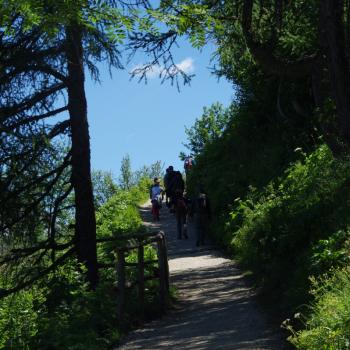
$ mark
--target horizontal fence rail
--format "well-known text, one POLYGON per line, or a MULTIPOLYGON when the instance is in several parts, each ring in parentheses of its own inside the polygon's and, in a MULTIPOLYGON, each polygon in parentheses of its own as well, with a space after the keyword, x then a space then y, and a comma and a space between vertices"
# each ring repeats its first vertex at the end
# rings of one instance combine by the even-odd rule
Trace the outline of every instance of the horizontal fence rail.
MULTIPOLYGON (((166 237, 162 230, 157 232, 152 232, 103 238, 96 241, 99 243, 114 242, 117 259, 116 267, 117 275, 118 310, 117 310, 120 321, 124 319, 125 315, 126 297, 126 291, 130 288, 137 287, 138 293, 138 299, 143 315, 145 303, 145 282, 149 280, 159 279, 159 296, 160 308, 164 313, 169 297, 169 271, 167 250, 166 237), (145 261, 144 252, 144 247, 151 244, 156 248, 157 254, 157 259, 145 261), (156 263, 158 264, 158 272, 152 276, 145 277, 145 267, 156 263), (126 262, 126 253, 132 250, 137 250, 137 263, 130 263, 126 262), (137 277, 135 280, 129 281, 126 280, 126 267, 135 268, 137 277)), ((108 268, 115 267, 115 264, 99 264, 99 268, 108 268)))

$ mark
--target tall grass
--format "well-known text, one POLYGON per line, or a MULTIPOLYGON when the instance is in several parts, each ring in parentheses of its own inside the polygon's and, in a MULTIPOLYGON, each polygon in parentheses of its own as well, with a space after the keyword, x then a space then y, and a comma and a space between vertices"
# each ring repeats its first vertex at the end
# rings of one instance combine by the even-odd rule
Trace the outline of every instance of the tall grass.
POLYGON ((290 338, 291 343, 298 349, 309 350, 343 350, 350 349, 350 267, 332 271, 325 277, 312 280, 312 293, 314 297, 314 301, 311 305, 311 312, 305 322, 303 330, 296 332, 290 327, 289 328, 293 334, 290 338))

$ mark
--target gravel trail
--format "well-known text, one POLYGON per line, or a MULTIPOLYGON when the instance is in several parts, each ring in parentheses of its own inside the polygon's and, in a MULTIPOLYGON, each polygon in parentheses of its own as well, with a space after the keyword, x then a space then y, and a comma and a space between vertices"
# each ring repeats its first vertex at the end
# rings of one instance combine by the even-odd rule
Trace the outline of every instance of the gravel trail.
POLYGON ((195 234, 194 227, 189 224, 189 240, 176 240, 176 224, 174 216, 164 207, 161 212, 161 222, 155 224, 150 221, 149 206, 145 206, 141 209, 146 225, 165 232, 168 244, 169 263, 171 283, 176 286, 178 293, 178 299, 174 309, 160 319, 147 324, 141 329, 131 332, 125 339, 119 349, 125 350, 144 349, 149 350, 172 349, 187 350, 218 349, 281 350, 289 348, 284 340, 279 327, 271 324, 255 300, 254 290, 248 286, 236 264, 210 245, 199 248, 195 247, 195 234))

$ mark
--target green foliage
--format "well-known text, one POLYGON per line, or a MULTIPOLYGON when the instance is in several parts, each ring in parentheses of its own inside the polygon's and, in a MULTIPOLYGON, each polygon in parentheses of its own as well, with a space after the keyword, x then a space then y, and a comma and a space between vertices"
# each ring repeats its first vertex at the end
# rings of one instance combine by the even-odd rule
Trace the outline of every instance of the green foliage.
POLYGON ((294 334, 289 339, 294 346, 298 349, 309 350, 318 350, 322 349, 327 350, 344 350, 350 348, 350 272, 348 266, 346 268, 332 272, 330 276, 317 279, 312 279, 312 293, 314 297, 314 301, 311 307, 311 313, 304 325, 305 330, 295 332, 289 324, 286 328, 294 334))
MULTIPOLYGON (((234 101, 233 106, 222 112, 230 115, 229 122, 221 136, 206 142, 201 153, 195 159, 196 166, 188 176, 188 183, 194 190, 198 181, 202 182, 210 197, 214 213, 218 216, 228 211, 228 206, 232 205, 235 199, 245 197, 250 186, 261 190, 265 186, 275 177, 283 173, 291 160, 298 158, 298 154, 293 151, 301 144, 308 144, 311 137, 307 134, 311 120, 305 121, 299 126, 295 127, 289 126, 286 121, 272 111, 268 103, 260 104, 261 100, 256 98, 239 103, 234 101), (298 137, 291 136, 295 133, 298 137)), ((274 95, 271 88, 263 93, 267 99, 274 95)), ((192 128, 193 132, 198 128, 192 128)))
POLYGON ((219 103, 216 103, 208 108, 204 107, 203 113, 201 117, 197 119, 192 127, 184 129, 189 143, 184 145, 188 148, 193 155, 196 155, 202 152, 204 147, 211 142, 215 142, 222 134, 226 128, 228 123, 230 119, 231 114, 229 109, 225 109, 223 105, 219 103))
POLYGON ((38 288, 34 288, 30 291, 23 291, 0 300, 0 349, 19 350, 23 350, 28 349, 28 340, 37 335, 38 331, 38 326, 40 315, 36 312, 36 308, 45 300, 42 290, 41 292, 38 288))
MULTIPOLYGON (((101 271, 100 282, 96 290, 92 291, 88 286, 85 277, 85 267, 79 264, 74 260, 69 260, 62 266, 57 268, 43 280, 37 282, 34 286, 0 300, 0 349, 13 350, 101 350, 114 348, 125 330, 134 325, 140 315, 140 307, 135 289, 128 295, 127 314, 126 322, 122 325, 117 317, 117 295, 114 287, 116 279, 115 268, 107 268, 101 271)), ((98 236, 108 237, 113 234, 132 233, 142 230, 142 223, 137 206, 148 199, 149 188, 151 180, 143 177, 140 182, 128 191, 119 190, 106 201, 98 210, 96 214, 97 220, 98 236)), ((158 286, 157 281, 147 281, 146 286, 146 313, 156 315, 158 309, 157 294, 158 286)), ((105 263, 115 263, 114 246, 105 244, 98 247, 98 261, 105 263)), ((153 261, 156 257, 156 252, 152 246, 146 246, 145 251, 145 259, 153 261)), ((101 181, 101 193, 109 193, 110 182, 101 181), (107 188, 103 187, 107 182, 107 188)), ((137 260, 137 252, 131 251, 126 260, 133 263, 137 260)), ((155 266, 150 265, 146 268, 145 277, 154 273, 155 266)), ((135 269, 129 268, 126 275, 130 279, 135 279, 135 269)), ((5 274, 3 274, 4 283, 5 285, 5 274)))
POLYGON ((144 204, 149 198, 149 191, 150 187, 153 183, 152 179, 148 177, 143 177, 136 183, 138 184, 134 186, 130 189, 130 193, 133 199, 135 204, 144 204))
POLYGON ((144 166, 140 169, 134 172, 133 176, 134 178, 134 182, 137 183, 144 181, 143 179, 147 178, 150 179, 154 179, 155 177, 162 178, 164 174, 164 165, 161 161, 157 161, 149 166, 144 166))
POLYGON ((127 154, 128 155, 124 156, 121 162, 120 173, 119 184, 123 190, 129 190, 131 187, 133 183, 133 175, 132 171, 131 164, 130 156, 127 154))
POLYGON ((244 265, 256 272, 262 279, 265 285, 275 293, 279 293, 286 304, 296 306, 305 300, 308 288, 308 275, 313 274, 319 274, 334 265, 344 263, 349 261, 344 249, 349 219, 343 214, 349 209, 349 205, 343 196, 348 193, 347 184, 347 179, 350 173, 350 168, 346 159, 335 160, 326 146, 322 146, 314 152, 293 164, 278 180, 266 187, 265 191, 249 193, 247 199, 239 201, 238 216, 235 208, 231 213, 231 218, 227 232, 231 232, 232 238, 231 244, 244 265))
POLYGON ((155 10, 149 11, 149 15, 153 18, 166 24, 170 31, 176 32, 179 35, 187 35, 191 44, 195 48, 202 48, 207 43, 208 33, 214 30, 220 31, 221 23, 211 16, 208 10, 208 6, 203 4, 184 1, 178 3, 165 1, 161 3, 159 8, 155 10))
MULTIPOLYGON (((349 246, 350 221, 348 215, 350 209, 348 180, 350 175, 349 156, 343 155, 336 158, 312 129, 316 119, 300 120, 296 123, 273 113, 266 99, 276 93, 271 89, 263 91, 260 97, 241 95, 245 98, 235 104, 223 133, 213 141, 206 140, 196 157, 194 168, 189 172, 187 180, 190 192, 194 192, 199 183, 203 185, 211 200, 214 219, 211 226, 212 235, 234 254, 244 268, 251 270, 265 295, 279 308, 294 310, 316 296, 309 294, 311 276, 322 276, 325 272, 334 273, 334 268, 348 265, 350 261, 349 246)), ((293 340, 295 344, 304 342, 300 349, 332 349, 331 344, 306 347, 309 332, 316 332, 321 340, 321 330, 313 323, 306 323, 308 331, 298 333, 293 340)), ((330 324, 329 337, 346 337, 344 317, 339 331, 330 324)), ((321 289, 315 302, 326 297, 326 289, 321 289)), ((200 129, 192 128, 195 137, 201 137, 200 129)), ((307 322, 310 310, 303 308, 307 322)), ((343 307, 340 302, 337 313, 342 314, 343 307)), ((339 345, 334 345, 333 349, 343 349, 339 345)), ((327 284, 322 278, 318 285, 327 284)))
MULTIPOLYGON (((344 142, 339 132, 343 127, 335 122, 336 104, 332 99, 335 94, 329 84, 334 71, 341 69, 341 63, 328 59, 334 66, 314 60, 322 50, 328 58, 340 57, 343 53, 332 50, 334 38, 320 42, 321 35, 319 23, 330 19, 329 13, 336 15, 329 29, 343 33, 348 21, 342 14, 349 12, 348 4, 331 2, 326 6, 320 6, 320 1, 225 1, 218 3, 198 2, 191 6, 187 0, 162 2, 162 9, 169 14, 160 17, 176 34, 188 35, 193 46, 201 47, 212 34, 218 44, 218 74, 227 78, 237 85, 236 102, 221 127, 217 118, 212 118, 210 124, 206 115, 187 131, 189 149, 196 154, 195 165, 187 177, 189 192, 194 193, 199 184, 203 185, 211 200, 213 212, 212 234, 231 251, 235 253, 242 265, 254 271, 259 283, 278 306, 294 308, 308 301, 309 275, 319 276, 329 271, 330 277, 318 281, 314 286, 317 290, 310 318, 305 323, 306 330, 296 333, 292 341, 299 349, 346 349, 350 347, 349 334, 349 273, 341 269, 339 273, 333 269, 349 264, 349 178, 350 172, 348 146, 344 156, 339 154, 344 142), (213 126, 220 131, 218 137, 210 139, 208 132, 213 126), (319 86, 315 85, 317 74, 319 70, 319 86), (332 148, 336 159, 328 147, 332 148)), ((344 34, 340 41, 346 43, 349 34, 344 34)), ((223 117, 224 111, 220 110, 218 115, 223 117)))
POLYGON ((82 266, 77 266, 73 263, 67 264, 52 275, 42 287, 47 290, 45 306, 40 309, 40 317, 38 326, 39 330, 38 334, 32 341, 32 348, 40 350, 49 349, 55 350, 64 349, 78 350, 89 349, 93 350, 110 348, 119 339, 120 335, 117 326, 117 320, 116 313, 110 310, 116 310, 116 295, 112 292, 110 283, 107 281, 102 281, 99 285, 96 291, 91 291, 85 282, 81 270, 82 266))
POLYGON ((92 171, 92 178, 94 193, 95 208, 98 208, 107 202, 113 195, 117 193, 118 189, 117 185, 114 182, 112 174, 110 172, 96 171, 92 171))
MULTIPOLYGON (((119 234, 136 233, 144 230, 138 209, 138 205, 144 203, 148 198, 149 188, 152 182, 147 178, 142 178, 137 185, 133 186, 129 191, 119 191, 107 201, 107 203, 100 207, 96 214, 97 230, 97 237, 111 237, 119 234)), ((107 244, 103 247, 98 247, 99 261, 106 263, 113 263, 115 260, 113 244, 107 244)))
POLYGON ((130 191, 120 191, 109 199, 96 213, 97 229, 97 237, 106 237, 111 236, 114 234, 139 231, 142 223, 137 209, 135 205, 135 199, 130 191))

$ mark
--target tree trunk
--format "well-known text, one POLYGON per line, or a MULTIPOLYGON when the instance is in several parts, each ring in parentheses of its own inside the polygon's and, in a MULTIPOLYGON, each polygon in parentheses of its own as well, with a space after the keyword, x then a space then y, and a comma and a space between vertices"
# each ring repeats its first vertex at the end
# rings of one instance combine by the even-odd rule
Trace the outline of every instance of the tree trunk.
POLYGON ((71 128, 72 150, 72 184, 74 188, 76 212, 75 213, 75 235, 78 260, 86 265, 88 272, 88 279, 92 288, 96 286, 98 282, 97 251, 96 250, 96 223, 91 176, 90 161, 90 143, 87 116, 87 104, 85 95, 84 78, 83 52, 81 31, 78 25, 73 24, 66 30, 67 40, 68 98, 68 107, 70 116, 71 128))
POLYGON ((345 42, 343 17, 344 13, 344 1, 338 0, 322 0, 320 12, 321 14, 321 20, 324 24, 324 36, 326 39, 326 44, 327 48, 326 52, 328 67, 332 89, 333 97, 335 101, 337 114, 342 134, 348 145, 350 144, 350 83, 349 68, 346 53, 346 46, 345 42))

